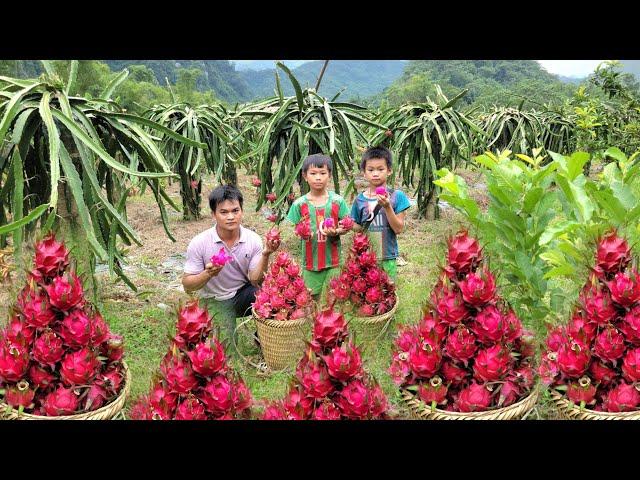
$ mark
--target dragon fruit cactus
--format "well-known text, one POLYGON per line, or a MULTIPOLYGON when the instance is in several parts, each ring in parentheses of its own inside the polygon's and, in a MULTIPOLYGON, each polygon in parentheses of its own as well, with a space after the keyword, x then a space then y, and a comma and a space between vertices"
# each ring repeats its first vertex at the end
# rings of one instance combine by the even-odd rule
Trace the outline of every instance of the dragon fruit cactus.
MULTIPOLYGON (((516 313, 498 295, 493 274, 483 264, 482 248, 477 240, 463 230, 447 240, 446 264, 422 310, 422 318, 418 324, 400 327, 394 342, 394 350, 389 371, 395 384, 425 404, 426 408, 460 412, 485 411, 509 406, 529 396, 535 383, 533 363, 535 352, 532 333, 524 329, 516 313)), ((555 336, 553 342, 559 341, 555 336)))
POLYGON ((387 398, 378 384, 363 368, 360 351, 349 336, 345 316, 331 307, 316 314, 312 339, 307 350, 298 363, 295 377, 291 381, 288 393, 282 400, 266 403, 262 418, 266 420, 299 420, 384 419, 389 417, 389 406, 387 398))
POLYGON ((627 241, 614 231, 609 231, 598 241, 592 273, 583 287, 571 318, 567 324, 554 327, 549 330, 542 354, 542 361, 539 372, 544 384, 566 398, 578 408, 597 411, 618 412, 640 410, 640 352, 638 335, 640 324, 640 278, 634 266, 638 263, 633 257, 627 241))
POLYGON ((383 269, 377 263, 376 256, 372 249, 369 239, 365 233, 356 233, 351 248, 340 275, 331 279, 329 283, 329 290, 327 294, 329 302, 347 303, 358 316, 365 317, 384 314, 392 309, 397 301, 394 284, 383 269))
POLYGON ((174 340, 160 365, 159 371, 154 375, 149 393, 135 400, 129 413, 130 418, 136 420, 220 420, 249 418, 253 401, 250 393, 243 380, 229 367, 223 345, 212 335, 212 323, 210 315, 194 301, 179 308, 174 340))
POLYGON ((269 268, 260 289, 257 293, 253 308, 257 316, 262 319, 293 320, 304 318, 312 314, 313 302, 310 290, 305 287, 300 268, 290 254, 284 251, 280 251, 269 268))
POLYGON ((0 333, 0 380, 4 394, 3 401, 10 407, 30 414, 46 416, 69 415, 95 410, 112 402, 119 396, 124 385, 123 343, 122 338, 112 333, 101 314, 85 299, 81 281, 70 268, 70 255, 62 243, 56 241, 52 233, 35 244, 34 264, 25 286, 19 294, 8 324, 0 333), (117 350, 112 349, 114 338, 118 340, 117 350))

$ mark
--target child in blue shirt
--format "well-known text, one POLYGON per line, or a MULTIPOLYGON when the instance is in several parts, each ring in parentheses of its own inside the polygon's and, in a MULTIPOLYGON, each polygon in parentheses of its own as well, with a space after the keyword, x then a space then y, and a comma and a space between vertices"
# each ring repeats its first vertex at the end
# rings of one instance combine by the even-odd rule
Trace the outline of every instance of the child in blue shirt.
POLYGON ((397 276, 397 269, 396 260, 399 255, 397 235, 403 231, 406 210, 411 206, 407 197, 400 189, 393 189, 387 186, 387 178, 392 172, 392 154, 386 147, 369 147, 363 154, 360 166, 365 178, 369 183, 368 188, 357 196, 352 206, 351 215, 355 222, 360 226, 370 221, 368 232, 373 248, 382 267, 394 281, 397 276), (376 213, 376 205, 381 206, 376 213), (384 188, 385 194, 380 193, 384 188))

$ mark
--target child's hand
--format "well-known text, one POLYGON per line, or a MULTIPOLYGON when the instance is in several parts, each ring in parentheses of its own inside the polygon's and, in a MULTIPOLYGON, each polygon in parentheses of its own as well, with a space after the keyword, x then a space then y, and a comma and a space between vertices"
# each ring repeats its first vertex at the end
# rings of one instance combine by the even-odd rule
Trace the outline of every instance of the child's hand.
POLYGON ((338 233, 338 229, 335 227, 324 227, 324 229, 323 230, 325 235, 329 237, 335 237, 339 235, 338 233))
POLYGON ((390 206, 390 198, 386 195, 376 195, 378 202, 382 207, 386 209, 387 208, 390 206))

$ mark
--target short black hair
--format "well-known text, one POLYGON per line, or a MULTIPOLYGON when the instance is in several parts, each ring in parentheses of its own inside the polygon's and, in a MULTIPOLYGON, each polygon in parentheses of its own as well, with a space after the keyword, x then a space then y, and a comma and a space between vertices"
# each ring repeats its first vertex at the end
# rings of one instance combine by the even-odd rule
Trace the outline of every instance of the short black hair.
POLYGON ((365 171, 367 160, 378 159, 384 159, 386 163, 388 169, 391 170, 392 166, 392 155, 391 151, 387 148, 383 146, 379 146, 375 147, 370 147, 365 150, 362 156, 360 167, 362 171, 365 171))
POLYGON ((211 192, 209 196, 209 204, 211 211, 215 213, 218 204, 223 202, 227 200, 238 200, 241 210, 243 206, 243 197, 241 193, 235 186, 231 185, 220 185, 211 192))
POLYGON ((302 169, 302 173, 306 174, 309 168, 312 166, 319 168, 326 166, 330 175, 332 172, 332 161, 330 157, 326 155, 322 154, 314 154, 306 157, 303 163, 302 169))

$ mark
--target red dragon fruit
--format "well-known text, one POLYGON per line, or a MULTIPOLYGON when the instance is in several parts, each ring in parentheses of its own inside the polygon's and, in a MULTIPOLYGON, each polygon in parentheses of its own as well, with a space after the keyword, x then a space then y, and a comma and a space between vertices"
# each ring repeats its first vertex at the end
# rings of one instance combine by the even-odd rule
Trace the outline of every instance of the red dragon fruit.
POLYGON ((578 405, 590 405, 595 403, 596 387, 591 382, 590 378, 586 376, 582 376, 577 382, 572 382, 568 385, 567 394, 568 399, 578 405))
POLYGON ((76 309, 71 312, 63 319, 58 333, 65 343, 67 345, 73 348, 87 346, 91 338, 92 328, 92 321, 84 311, 76 309))
POLYGON ((240 379, 233 384, 234 395, 233 398, 233 408, 236 412, 245 413, 249 413, 249 410, 253 402, 253 399, 250 391, 245 383, 240 379))
POLYGON ((352 229, 355 223, 353 219, 349 216, 345 216, 338 222, 338 226, 344 230, 348 231, 352 229))
POLYGON ((609 391, 603 403, 603 410, 611 412, 621 412, 635 410, 640 403, 640 393, 634 385, 627 384, 623 382, 610 390, 609 391))
POLYGON ((580 301, 582 308, 585 313, 588 320, 594 322, 599 325, 603 325, 613 320, 617 313, 616 309, 612 302, 608 292, 598 287, 590 287, 584 289, 580 296, 580 301))
POLYGON ((438 320, 428 313, 426 313, 418 326, 419 333, 425 338, 430 338, 438 342, 439 342, 446 338, 449 331, 449 328, 447 324, 438 320))
POLYGON ((385 187, 381 186, 377 187, 376 186, 375 193, 377 195, 386 196, 387 194, 387 190, 385 187))
POLYGON ((422 339, 422 342, 415 345, 414 346, 409 353, 408 361, 412 372, 418 377, 429 379, 439 370, 442 357, 439 345, 434 341, 430 339, 422 339))
POLYGON ((217 339, 200 343, 191 351, 187 353, 192 365, 193 371, 205 377, 209 377, 221 371, 226 365, 226 360, 223 348, 217 339))
POLYGON ((65 388, 64 386, 60 385, 57 389, 49 393, 44 399, 42 406, 46 415, 51 416, 69 415, 75 413, 79 405, 79 398, 74 389, 72 388, 65 388))
POLYGON ((292 386, 289 391, 283 402, 283 407, 293 418, 301 420, 309 417, 313 410, 313 400, 304 396, 303 392, 299 388, 292 386))
POLYGON ((46 390, 53 383, 56 378, 54 375, 44 368, 36 365, 32 365, 29 370, 28 378, 33 386, 38 388, 42 390, 46 390))
POLYGON ((494 299, 496 289, 493 275, 485 268, 481 274, 471 273, 466 276, 467 277, 458 284, 464 301, 474 307, 480 307, 493 301, 494 299))
POLYGON ((312 345, 316 345, 322 348, 331 348, 347 336, 346 326, 346 321, 344 315, 330 308, 320 312, 315 318, 313 330, 313 338, 312 345))
POLYGON ((340 420, 341 416, 340 410, 331 402, 323 402, 320 406, 316 407, 313 413, 312 418, 314 420, 340 420))
POLYGON ((99 345, 105 342, 109 339, 110 332, 109 327, 104 319, 99 312, 94 312, 92 316, 91 323, 91 330, 90 343, 93 345, 99 345))
POLYGON ((613 369, 605 365, 600 362, 595 361, 591 363, 589 370, 589 374, 596 384, 600 384, 604 386, 608 386, 617 376, 617 372, 613 369))
POLYGON ((575 340, 571 340, 571 341, 562 345, 557 353, 557 360, 560 371, 569 377, 577 378, 583 375, 588 368, 591 357, 590 351, 585 344, 575 340))
POLYGON ((62 359, 65 352, 63 342, 52 330, 47 330, 35 340, 32 351, 33 358, 42 365, 48 365, 52 366, 62 359))
POLYGON ((449 357, 457 361, 463 362, 466 365, 469 359, 472 359, 477 349, 475 335, 467 328, 461 325, 448 335, 445 347, 445 354, 449 357))
POLYGON ((581 314, 575 313, 566 328, 566 332, 569 337, 579 339, 586 344, 590 344, 595 339, 598 325, 596 322, 586 320, 581 314))
POLYGON ((101 364, 92 351, 85 347, 79 351, 67 353, 63 358, 61 362, 60 375, 64 383, 68 386, 86 384, 95 377, 101 364))
POLYGON ((69 253, 62 243, 56 243, 54 234, 49 234, 41 241, 35 244, 35 263, 34 267, 43 277, 48 278, 61 275, 69 264, 69 253))
POLYGON ((611 299, 617 304, 623 307, 630 307, 636 304, 640 299, 640 279, 636 270, 630 275, 620 272, 615 275, 613 280, 608 283, 608 286, 611 293, 611 299))
POLYGON ((0 350, 0 380, 7 382, 16 382, 20 381, 27 371, 29 366, 29 358, 26 349, 7 344, 3 341, 0 350))
POLYGON ((234 399, 232 385, 226 377, 221 375, 219 375, 212 378, 202 389, 199 398, 203 403, 207 411, 215 415, 221 415, 232 408, 234 399))
POLYGON ((492 399, 491 394, 484 385, 473 382, 471 385, 461 390, 456 403, 459 411, 464 412, 482 411, 488 408, 492 399))
POLYGON ((53 307, 61 311, 68 311, 74 307, 80 307, 84 302, 84 295, 80 279, 73 273, 68 273, 63 276, 58 276, 54 278, 50 285, 45 287, 49 297, 50 303, 53 307))
POLYGON ((487 382, 500 380, 507 372, 510 366, 511 360, 508 350, 504 349, 501 345, 496 345, 480 351, 476 355, 473 368, 475 377, 479 380, 487 382))
POLYGON ((408 362, 408 352, 394 352, 391 365, 388 371, 391 376, 393 381, 396 385, 400 386, 406 383, 411 374, 411 370, 410 366, 408 362))
POLYGON ((26 344, 28 345, 32 343, 35 335, 35 330, 27 324, 22 322, 19 317, 13 316, 2 334, 10 344, 26 344))
POLYGON ((472 325, 472 329, 480 341, 485 344, 492 344, 500 340, 506 332, 507 325, 502 313, 493 305, 489 305, 478 313, 472 325))
POLYGON ((447 289, 442 290, 440 295, 432 295, 431 300, 439 319, 450 324, 456 324, 462 321, 469 315, 469 311, 464 303, 461 294, 447 289))
POLYGON ((265 197, 267 201, 272 203, 276 201, 277 197, 276 194, 271 192, 266 194, 265 197))
POLYGON ((623 270, 631 260, 631 253, 628 244, 625 239, 618 237, 615 231, 612 231, 607 234, 599 241, 596 254, 596 265, 603 271, 607 273, 616 272, 623 270))
POLYGON ((518 339, 523 337, 523 331, 522 324, 520 320, 512 309, 508 309, 510 310, 503 317, 505 324, 505 331, 504 338, 506 342, 510 343, 515 341, 518 339))
POLYGON ((161 370, 170 390, 179 394, 185 394, 195 388, 198 382, 188 361, 179 354, 173 354, 171 352, 161 365, 161 370))
POLYGON ((149 405, 155 410, 164 412, 168 418, 172 417, 177 406, 178 399, 178 395, 172 392, 161 382, 157 382, 152 388, 148 398, 149 405))
POLYGON ((617 331, 614 327, 609 327, 602 330, 596 337, 595 342, 594 353, 603 360, 614 362, 623 356, 625 349, 624 336, 617 331))
POLYGON ((334 387, 331 381, 331 379, 327 370, 320 362, 314 362, 302 361, 297 370, 297 377, 304 390, 305 394, 311 398, 318 399, 325 397, 334 391, 334 387))
POLYGON ((556 352, 558 351, 560 347, 565 341, 564 331, 562 327, 556 327, 548 332, 545 342, 547 347, 549 351, 556 352))
POLYGON ((94 384, 89 387, 84 402, 84 409, 88 411, 96 410, 104 405, 108 397, 107 392, 105 388, 98 384, 94 384))
POLYGON ((309 217, 305 215, 298 224, 297 223, 294 229, 294 233, 303 240, 307 241, 312 238, 312 232, 309 217))
POLYGON ((447 386, 443 384, 442 379, 438 376, 434 376, 427 382, 420 384, 418 391, 418 397, 428 405, 444 405, 447 401, 447 394, 448 390, 447 386))
POLYGON ((189 396, 178 405, 173 419, 176 420, 206 420, 207 417, 205 408, 199 400, 193 396, 189 396))
POLYGON ((506 407, 516 402, 520 396, 520 390, 518 386, 514 383, 510 381, 505 381, 501 386, 499 392, 499 399, 497 405, 502 407, 506 407))
POLYGON ((281 240, 280 236, 280 232, 277 227, 273 227, 266 233, 265 237, 268 242, 274 242, 279 243, 281 240))
POLYGON ((360 419, 364 419, 369 412, 371 405, 370 390, 359 380, 354 380, 345 386, 342 390, 336 402, 342 413, 344 415, 349 418, 360 419))
POLYGON ((194 300, 186 304, 178 313, 177 335, 187 343, 196 343, 208 335, 211 330, 211 320, 206 310, 202 309, 198 306, 198 301, 194 300))
POLYGON ((55 312, 49 307, 49 301, 46 294, 43 290, 39 289, 35 291, 28 289, 18 298, 18 308, 26 324, 34 328, 40 329, 46 327, 55 320, 56 316, 55 312))
POLYGON ((99 374, 98 379, 100 383, 106 390, 112 394, 115 394, 120 391, 120 386, 122 383, 124 376, 121 370, 116 367, 118 366, 112 366, 103 373, 99 374))
POLYGON ((32 408, 35 395, 35 392, 30 387, 29 382, 22 380, 14 386, 7 387, 4 400, 7 404, 14 408, 32 408))
POLYGON ((221 247, 217 254, 215 254, 210 258, 210 262, 212 263, 214 267, 222 267, 227 263, 233 260, 233 256, 227 254, 225 248, 221 247))
POLYGON ((262 183, 260 179, 256 177, 253 177, 251 181, 253 186, 257 187, 261 186, 262 183))
POLYGON ((448 253, 447 258, 448 264, 456 274, 463 274, 474 271, 479 264, 482 258, 481 249, 476 239, 468 236, 468 232, 465 229, 454 236, 448 239, 448 253))
POLYGON ((618 327, 625 336, 626 340, 636 345, 640 344, 640 306, 636 306, 626 313, 622 322, 618 324, 618 327))
POLYGON ((636 348, 627 352, 624 358, 622 365, 622 374, 625 379, 631 382, 636 382, 640 381, 640 348, 636 348))
POLYGON ((540 377, 543 384, 547 386, 553 384, 560 373, 560 371, 557 360, 558 354, 557 352, 549 352, 545 355, 542 355, 540 364, 538 368, 538 373, 540 377))
POLYGON ((347 345, 337 346, 332 349, 329 354, 323 357, 326 364, 329 375, 339 381, 345 382, 359 374, 362 366, 360 354, 358 350, 352 342, 347 345))

